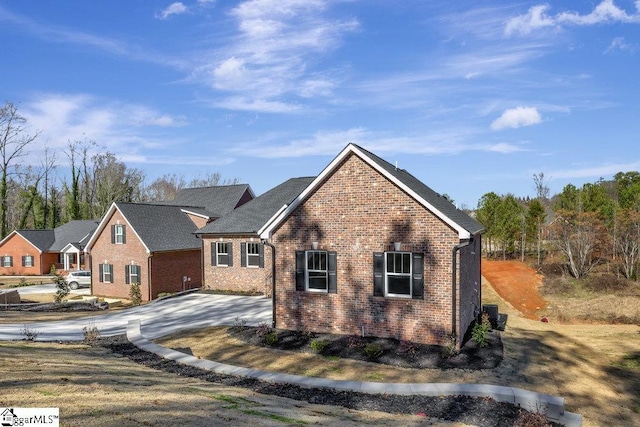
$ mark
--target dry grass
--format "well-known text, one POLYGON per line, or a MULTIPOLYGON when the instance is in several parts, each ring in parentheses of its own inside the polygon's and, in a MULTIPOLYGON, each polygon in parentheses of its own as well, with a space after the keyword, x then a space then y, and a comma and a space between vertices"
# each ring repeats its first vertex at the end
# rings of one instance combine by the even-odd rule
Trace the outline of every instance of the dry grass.
POLYGON ((422 425, 426 418, 365 411, 356 411, 338 407, 315 405, 289 399, 262 395, 240 388, 224 386, 153 370, 117 356, 102 348, 51 343, 0 342, 0 407, 60 407, 61 426, 164 426, 168 425, 199 426, 236 426, 240 425, 273 426, 310 424, 332 426, 387 425, 422 425))

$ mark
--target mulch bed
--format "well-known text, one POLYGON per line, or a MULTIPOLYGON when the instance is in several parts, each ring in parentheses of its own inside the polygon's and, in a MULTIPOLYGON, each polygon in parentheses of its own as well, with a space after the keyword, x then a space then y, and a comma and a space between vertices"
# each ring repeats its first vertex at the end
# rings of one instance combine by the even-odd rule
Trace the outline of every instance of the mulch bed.
POLYGON ((276 329, 277 341, 267 345, 266 334, 271 330, 264 327, 233 326, 229 330, 229 334, 234 337, 252 345, 268 347, 288 351, 316 353, 329 357, 346 358, 379 363, 399 367, 407 368, 462 369, 471 370, 492 369, 498 366, 503 358, 503 345, 498 331, 490 331, 488 346, 483 348, 476 345, 472 340, 468 340, 456 355, 447 357, 445 348, 437 345, 427 345, 392 339, 313 333, 276 329), (311 346, 314 341, 325 347, 320 351, 314 351, 311 346), (377 357, 370 357, 377 349, 382 353, 377 357))
POLYGON ((350 391, 341 391, 325 388, 303 388, 297 385, 272 383, 249 378, 219 374, 209 371, 180 364, 139 349, 127 341, 124 335, 100 338, 99 345, 145 366, 178 375, 226 385, 246 388, 258 393, 278 396, 316 404, 334 405, 362 411, 381 411, 390 413, 419 414, 427 417, 479 426, 558 425, 553 423, 541 424, 536 423, 546 418, 528 412, 514 405, 495 401, 489 398, 477 398, 465 396, 447 396, 439 397, 396 395, 382 395, 368 394, 350 391), (524 420, 537 422, 522 424, 524 420))

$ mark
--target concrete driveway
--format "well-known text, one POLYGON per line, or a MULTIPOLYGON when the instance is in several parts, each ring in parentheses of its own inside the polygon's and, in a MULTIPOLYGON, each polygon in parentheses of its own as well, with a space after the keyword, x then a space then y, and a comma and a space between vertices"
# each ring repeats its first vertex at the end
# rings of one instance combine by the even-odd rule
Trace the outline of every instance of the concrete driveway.
POLYGON ((254 297, 215 295, 195 293, 157 301, 141 306, 114 312, 62 321, 9 324, 0 324, 0 340, 21 340, 25 338, 21 332, 25 327, 32 331, 38 331, 37 341, 76 341, 85 339, 82 328, 95 326, 99 329, 101 336, 110 336, 124 333, 129 320, 141 319, 141 332, 148 338, 157 338, 184 329, 220 325, 232 325, 237 317, 247 321, 247 325, 256 325, 263 322, 272 323, 272 309, 271 300, 263 297, 254 297))
MULTIPOLYGON (((22 295, 37 294, 43 294, 50 293, 52 294, 56 292, 56 285, 53 283, 49 284, 35 285, 30 286, 26 286, 15 288, 22 297, 22 295)), ((90 295, 90 287, 80 288, 79 289, 70 291, 71 294, 82 295, 90 295)))

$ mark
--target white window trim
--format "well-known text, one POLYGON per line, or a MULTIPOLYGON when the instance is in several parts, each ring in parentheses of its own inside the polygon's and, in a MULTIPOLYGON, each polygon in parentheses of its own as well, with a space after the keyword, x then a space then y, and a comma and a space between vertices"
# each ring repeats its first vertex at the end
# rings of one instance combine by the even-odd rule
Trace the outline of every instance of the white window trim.
POLYGON ((305 290, 309 292, 328 293, 329 287, 329 268, 328 251, 322 250, 309 250, 305 252, 305 290), (308 255, 315 253, 325 253, 325 270, 310 270, 308 267, 308 255), (309 272, 325 272, 325 289, 309 288, 309 272))
POLYGON ((103 283, 113 283, 113 268, 111 264, 102 264, 103 266, 102 276, 103 278, 103 283), (107 280, 107 279, 107 274, 109 278, 109 280, 107 280))
POLYGON ((7 255, 2 257, 2 267, 8 268, 11 267, 11 257, 7 255))
POLYGON ((129 283, 132 284, 137 283, 135 284, 140 284, 140 277, 141 269, 139 265, 130 265, 129 270, 129 283), (137 273, 138 274, 133 274, 134 267, 133 269, 134 266, 137 273), (135 277, 137 280, 132 279, 135 277))
POLYGON ((124 225, 120 224, 116 224, 114 228, 114 229, 115 239, 114 237, 115 244, 124 244, 124 225))
POLYGON ((403 298, 411 299, 414 296, 412 295, 413 289, 413 261, 411 252, 401 251, 389 251, 384 253, 384 286, 385 296, 403 298), (409 273, 389 273, 387 264, 388 258, 388 254, 402 254, 403 256, 408 255, 409 257, 409 273), (404 277, 409 277, 409 294, 404 294, 390 293, 388 289, 388 280, 389 276, 404 277))
POLYGON ((246 246, 246 268, 260 268, 260 252, 259 243, 255 242, 247 242, 245 248, 246 246), (249 248, 251 246, 255 247, 257 253, 250 253, 249 248), (255 259, 255 265, 251 265, 250 259, 255 259))
POLYGON ((34 256, 30 255, 25 255, 25 267, 34 267, 35 263, 35 261, 34 256))
POLYGON ((229 252, 228 251, 229 249, 228 242, 216 242, 216 266, 221 267, 228 267, 229 252), (225 263, 220 263, 220 260, 219 256, 225 254, 223 255, 227 255, 227 262, 225 263), (220 245, 225 245, 225 248, 227 252, 221 252, 219 251, 220 245))

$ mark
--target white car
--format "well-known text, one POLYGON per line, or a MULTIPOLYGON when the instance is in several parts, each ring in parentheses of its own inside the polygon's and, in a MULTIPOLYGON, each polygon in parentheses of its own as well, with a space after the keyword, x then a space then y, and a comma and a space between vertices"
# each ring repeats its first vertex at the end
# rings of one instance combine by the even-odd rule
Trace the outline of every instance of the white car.
POLYGON ((65 277, 65 281, 68 285, 70 289, 75 290, 82 286, 83 287, 89 287, 91 284, 91 272, 86 270, 79 270, 75 271, 70 271, 68 275, 65 277))

